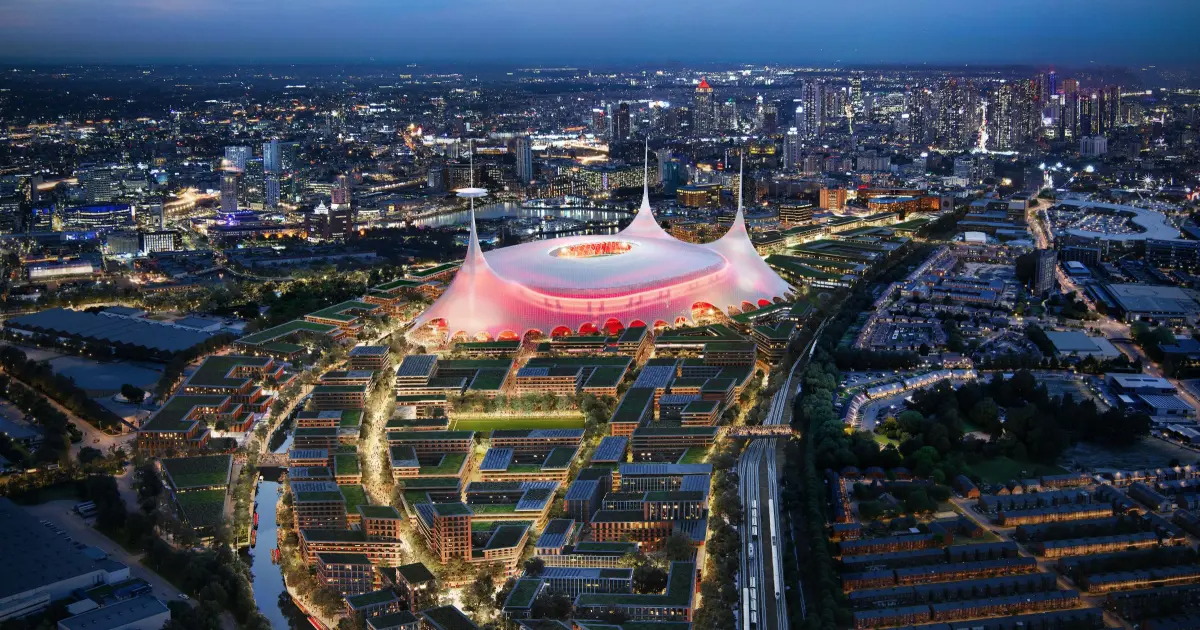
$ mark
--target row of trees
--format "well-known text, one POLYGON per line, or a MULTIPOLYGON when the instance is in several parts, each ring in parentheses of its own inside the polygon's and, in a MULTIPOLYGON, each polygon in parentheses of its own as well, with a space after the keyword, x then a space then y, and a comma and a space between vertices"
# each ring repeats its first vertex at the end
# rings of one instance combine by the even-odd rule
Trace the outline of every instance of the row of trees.
POLYGON ((19 382, 14 381, 6 374, 0 374, 0 396, 9 401, 40 426, 44 432, 42 441, 34 453, 30 453, 24 446, 13 441, 6 435, 0 433, 0 454, 14 464, 24 468, 30 467, 37 463, 67 463, 71 443, 81 441, 82 435, 78 428, 71 423, 69 417, 48 401, 45 397, 19 382))
POLYGON ((710 460, 714 470, 709 516, 710 536, 706 545, 706 566, 700 588, 702 603, 694 613, 693 626, 696 630, 717 630, 735 627, 733 612, 738 606, 739 594, 734 578, 738 573, 740 565, 741 537, 731 524, 742 521, 743 507, 738 491, 739 479, 735 469, 741 449, 737 441, 725 440, 714 447, 710 460))
POLYGON ((0 366, 14 378, 27 384, 39 392, 55 400, 61 405, 96 427, 103 429, 114 429, 120 426, 122 419, 99 403, 88 396, 85 390, 76 385, 73 379, 66 376, 55 374, 47 363, 30 360, 20 348, 5 346, 0 349, 0 366))

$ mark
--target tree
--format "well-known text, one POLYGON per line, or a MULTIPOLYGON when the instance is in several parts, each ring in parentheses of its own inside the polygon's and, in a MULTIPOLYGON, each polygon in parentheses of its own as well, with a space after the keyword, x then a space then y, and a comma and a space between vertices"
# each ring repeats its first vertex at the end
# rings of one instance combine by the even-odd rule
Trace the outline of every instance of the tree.
POLYGON ((668 562, 683 562, 690 561, 694 554, 694 550, 692 546, 690 537, 680 532, 674 532, 664 542, 663 552, 665 557, 668 562))
POLYGON ((632 577, 633 587, 634 592, 639 594, 656 593, 660 593, 666 587, 668 578, 667 572, 660 568, 648 564, 644 564, 634 569, 632 577))
POLYGON ((121 384, 120 392, 123 397, 134 404, 140 405, 144 400, 146 396, 146 391, 139 387, 127 383, 122 385, 121 384))
POLYGON ((526 574, 531 577, 536 577, 541 575, 545 567, 545 561, 538 557, 533 557, 525 562, 524 567, 526 574))
POLYGON ((103 454, 100 450, 92 447, 82 447, 78 455, 79 462, 82 464, 87 464, 102 458, 103 454))
POLYGON ((467 609, 473 612, 488 612, 494 609, 494 596, 496 589, 494 577, 490 566, 485 566, 480 569, 472 583, 464 591, 464 604, 467 609))

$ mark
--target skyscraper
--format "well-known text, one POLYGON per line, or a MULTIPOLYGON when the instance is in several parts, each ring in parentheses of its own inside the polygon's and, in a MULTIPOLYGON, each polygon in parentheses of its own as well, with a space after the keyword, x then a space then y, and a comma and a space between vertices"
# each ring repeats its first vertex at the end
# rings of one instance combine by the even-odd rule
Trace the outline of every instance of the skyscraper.
POLYGON ((1057 259, 1057 254, 1056 250, 1050 249, 1044 249, 1037 252, 1036 267, 1034 277, 1034 292, 1039 295, 1044 295, 1052 290, 1055 286, 1055 270, 1057 259))
POLYGON ((762 117, 760 128, 763 134, 774 134, 778 129, 778 110, 776 104, 772 102, 763 104, 762 117))
POLYGON ((969 148, 976 144, 978 130, 979 100, 974 86, 971 82, 951 79, 944 83, 938 93, 938 98, 936 130, 937 143, 942 149, 961 150, 969 148))
POLYGON ((282 169, 282 155, 279 140, 273 137, 270 141, 263 143, 262 148, 264 173, 280 173, 282 169))
POLYGON ((264 183, 264 205, 268 208, 275 208, 279 206, 281 195, 280 178, 278 172, 269 172, 265 174, 264 183))
POLYGON ((713 89, 706 80, 702 79, 695 92, 692 115, 694 132, 698 135, 704 135, 712 133, 716 129, 713 96, 713 89))
POLYGON ((803 140, 814 140, 822 136, 824 123, 823 106, 823 86, 821 82, 815 80, 805 81, 801 88, 800 105, 797 109, 795 122, 798 133, 803 140))
POLYGON ((930 133, 934 115, 932 94, 928 89, 919 87, 909 94, 907 100, 907 111, 909 115, 908 130, 906 141, 915 145, 927 145, 930 139, 930 133))
POLYGON ((862 80, 861 75, 856 74, 850 77, 849 90, 849 96, 852 110, 856 119, 862 117, 865 112, 862 90, 862 80))
POLYGON ((518 180, 523 184, 529 184, 533 179, 532 144, 531 140, 529 136, 522 136, 517 138, 515 144, 516 172, 518 180))
POLYGON ((241 172, 245 171, 247 163, 252 155, 251 147, 245 146, 227 146, 225 149, 225 161, 227 166, 241 172))
POLYGON ((721 104, 719 126, 722 129, 727 131, 736 132, 739 124, 737 107, 735 99, 729 99, 721 104))
POLYGON ((222 213, 231 214, 238 212, 238 184, 239 172, 230 169, 223 171, 221 181, 220 200, 222 213))
POLYGON ((614 140, 624 140, 629 138, 631 134, 630 111, 629 104, 623 101, 616 110, 613 123, 614 127, 614 140))
POLYGON ((83 180, 87 204, 100 204, 113 202, 116 198, 116 192, 110 169, 93 169, 84 173, 83 180))
POLYGON ((347 205, 351 203, 351 185, 349 177, 345 174, 339 174, 331 190, 331 203, 335 205, 347 205))
POLYGON ((607 116, 604 109, 594 108, 592 111, 592 132, 598 136, 606 136, 608 128, 607 121, 607 116))
POLYGON ((783 149, 783 157, 784 169, 796 169, 802 158, 801 150, 801 137, 796 127, 791 127, 788 131, 785 137, 783 149))

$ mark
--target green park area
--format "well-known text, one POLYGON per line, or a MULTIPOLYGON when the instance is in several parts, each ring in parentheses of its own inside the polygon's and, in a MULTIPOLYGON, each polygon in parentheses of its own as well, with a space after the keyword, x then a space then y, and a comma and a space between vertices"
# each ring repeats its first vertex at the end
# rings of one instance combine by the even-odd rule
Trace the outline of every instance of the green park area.
POLYGON ((539 417, 500 417, 488 415, 456 415, 452 421, 452 430, 464 430, 484 432, 496 429, 541 429, 564 428, 584 428, 584 417, 580 415, 570 415, 539 417))

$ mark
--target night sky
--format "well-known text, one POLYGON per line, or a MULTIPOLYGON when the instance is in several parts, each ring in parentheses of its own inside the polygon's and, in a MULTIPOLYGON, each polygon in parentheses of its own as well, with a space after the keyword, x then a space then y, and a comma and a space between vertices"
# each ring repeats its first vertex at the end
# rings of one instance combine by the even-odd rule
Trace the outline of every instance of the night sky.
POLYGON ((256 61, 505 62, 551 64, 593 64, 639 62, 906 63, 1028 63, 1039 64, 1174 65, 1200 63, 1200 46, 1193 32, 1200 19, 1199 0, 727 0, 181 0, 0 0, 0 60, 13 62, 64 61, 126 62, 181 61, 256 61))

